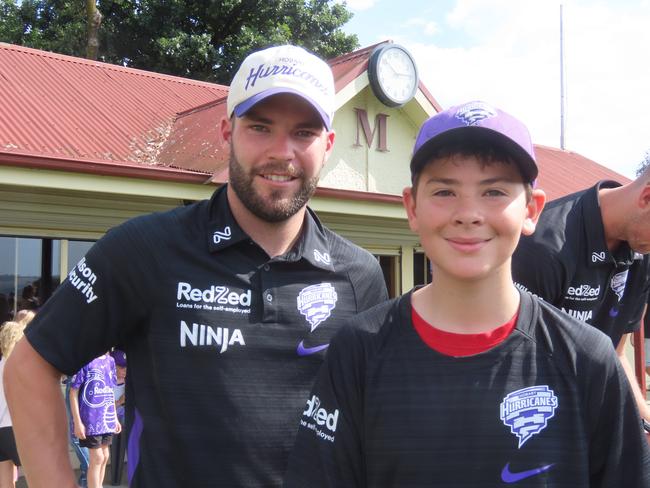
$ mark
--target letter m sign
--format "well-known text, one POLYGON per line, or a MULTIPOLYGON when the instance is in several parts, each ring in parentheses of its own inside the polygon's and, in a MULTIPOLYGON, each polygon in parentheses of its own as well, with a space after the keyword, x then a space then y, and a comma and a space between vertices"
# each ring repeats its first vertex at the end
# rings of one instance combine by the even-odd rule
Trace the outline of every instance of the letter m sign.
POLYGON ((361 146, 360 139, 360 132, 363 132, 367 147, 371 148, 375 134, 378 133, 378 137, 377 150, 384 152, 388 152, 387 143, 387 125, 386 121, 389 116, 386 114, 378 113, 375 118, 375 124, 372 130, 370 128, 367 111, 359 108, 354 108, 357 115, 357 123, 356 140, 354 146, 361 146))

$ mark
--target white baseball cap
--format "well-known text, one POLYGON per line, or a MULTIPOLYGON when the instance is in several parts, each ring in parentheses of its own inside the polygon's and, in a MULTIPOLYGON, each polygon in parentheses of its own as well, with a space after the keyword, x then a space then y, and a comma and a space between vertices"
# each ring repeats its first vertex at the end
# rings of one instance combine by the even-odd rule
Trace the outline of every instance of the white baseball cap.
POLYGON ((330 67, 323 60, 303 49, 292 45, 282 45, 255 52, 246 57, 234 77, 230 87, 227 99, 228 118, 234 115, 241 117, 256 104, 270 96, 281 93, 291 93, 300 96, 312 105, 319 113, 327 130, 331 130, 335 104, 333 75, 330 67))

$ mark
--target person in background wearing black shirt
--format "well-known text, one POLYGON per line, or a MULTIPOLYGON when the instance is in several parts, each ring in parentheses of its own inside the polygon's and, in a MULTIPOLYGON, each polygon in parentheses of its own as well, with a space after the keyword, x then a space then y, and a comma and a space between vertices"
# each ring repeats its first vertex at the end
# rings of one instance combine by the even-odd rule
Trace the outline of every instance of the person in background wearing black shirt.
POLYGON ((540 217, 535 234, 522 238, 513 257, 513 278, 519 285, 572 316, 597 328, 609 336, 616 350, 635 395, 640 413, 646 421, 650 421, 650 410, 635 378, 634 370, 625 354, 625 346, 632 332, 639 328, 650 283, 650 168, 625 186, 613 181, 602 181, 589 189, 565 196, 548 203, 540 217))
POLYGON ((515 483, 531 488, 647 488, 650 484, 650 449, 641 430, 633 396, 610 341, 604 334, 558 311, 555 307, 515 287, 511 274, 511 256, 521 235, 531 234, 546 197, 531 186, 537 175, 532 143, 526 127, 515 118, 483 102, 472 102, 441 112, 424 123, 417 137, 411 163, 412 187, 404 190, 404 201, 411 229, 416 232, 432 266, 432 283, 356 316, 337 334, 305 405, 284 488, 404 488, 459 487, 498 488, 515 483))
POLYGON ((229 184, 218 189, 211 199, 163 213, 135 218, 108 232, 78 264, 42 309, 7 365, 5 380, 20 451, 30 487, 75 487, 67 450, 64 408, 58 383, 60 373, 72 374, 94 357, 115 346, 127 353, 130 370, 126 380, 127 472, 131 488, 280 487, 304 401, 333 334, 345 319, 388 298, 379 263, 371 254, 327 229, 306 205, 315 190, 321 171, 336 139, 331 125, 336 103, 332 71, 325 62, 296 46, 280 46, 253 53, 244 60, 231 84, 227 101, 227 118, 221 122, 221 135, 230 145, 229 184))

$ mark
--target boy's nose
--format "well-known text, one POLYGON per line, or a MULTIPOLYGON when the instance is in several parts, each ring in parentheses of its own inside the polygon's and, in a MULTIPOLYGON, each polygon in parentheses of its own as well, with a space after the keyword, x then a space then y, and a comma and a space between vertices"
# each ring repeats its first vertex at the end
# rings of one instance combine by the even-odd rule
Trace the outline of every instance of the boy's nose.
POLYGON ((483 216, 478 206, 472 199, 465 199, 461 198, 455 213, 454 219, 457 224, 466 225, 479 224, 483 222, 483 216))

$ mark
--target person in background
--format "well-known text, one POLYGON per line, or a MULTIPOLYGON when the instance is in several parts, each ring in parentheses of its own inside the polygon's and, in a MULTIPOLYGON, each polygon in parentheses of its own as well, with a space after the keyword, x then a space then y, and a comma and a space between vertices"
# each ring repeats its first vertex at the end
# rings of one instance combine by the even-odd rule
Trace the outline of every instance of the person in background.
POLYGON ((69 429, 69 442, 71 447, 77 458, 79 465, 79 476, 77 482, 80 488, 87 488, 87 475, 89 460, 89 452, 87 447, 80 446, 79 441, 75 434, 74 424, 70 408, 70 396, 71 386, 70 384, 72 377, 68 376, 63 379, 65 386, 65 398, 66 412, 68 417, 69 429))
MULTIPOLYGON (((117 412, 118 421, 124 425, 125 407, 125 383, 127 372, 127 362, 126 355, 122 350, 114 349, 110 353, 115 362, 117 383, 114 389, 114 395, 117 412)), ((126 445, 123 433, 121 432, 113 436, 113 441, 110 448, 111 466, 110 473, 112 485, 118 485, 121 483, 122 469, 126 445)))
POLYGON ((575 318, 599 329, 610 337, 636 398, 638 408, 644 420, 650 421, 650 408, 636 380, 634 371, 625 353, 625 347, 632 333, 640 327, 647 296, 650 286, 650 167, 633 181, 623 185, 613 181, 602 181, 588 189, 564 196, 548 203, 541 215, 535 233, 522 238, 513 256, 513 278, 518 285, 536 295, 575 318))
MULTIPOLYGON (((0 488, 7 488, 14 487, 17 474, 17 466, 21 465, 12 427, 11 417, 8 409, 4 392, 4 388, 0 384, 0 488)), ((5 364, 11 354, 16 343, 23 335, 26 324, 13 321, 4 322, 0 331, 0 350, 2 357, 0 360, 0 379, 3 376, 5 364)))
POLYGON ((70 408, 73 421, 75 437, 79 440, 79 446, 88 448, 89 456, 87 475, 87 488, 101 488, 104 480, 106 467, 110 456, 109 448, 111 444, 113 435, 121 431, 121 425, 117 418, 113 389, 117 385, 115 363, 111 355, 107 353, 96 358, 86 365, 70 379, 70 408))

